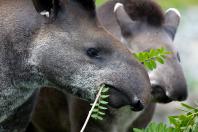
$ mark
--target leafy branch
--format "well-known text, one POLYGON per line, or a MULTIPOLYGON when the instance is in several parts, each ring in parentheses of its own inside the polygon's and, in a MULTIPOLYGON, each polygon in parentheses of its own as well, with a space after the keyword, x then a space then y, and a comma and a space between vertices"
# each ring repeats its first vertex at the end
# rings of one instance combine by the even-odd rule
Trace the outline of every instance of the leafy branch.
POLYGON ((109 90, 109 88, 104 86, 103 86, 100 97, 99 97, 98 101, 95 106, 91 115, 92 118, 98 120, 103 120, 103 118, 105 115, 104 111, 107 109, 107 104, 108 106, 107 98, 108 100, 109 95, 107 95, 107 93, 109 90))
POLYGON ((105 114, 103 111, 107 109, 107 106, 108 102, 106 101, 105 100, 110 96, 106 94, 109 90, 109 89, 107 86, 106 88, 104 84, 99 87, 99 91, 93 104, 90 105, 92 105, 91 110, 90 110, 83 126, 80 132, 84 132, 85 128, 86 127, 88 122, 90 118, 91 117, 97 120, 100 119, 98 120, 103 120, 103 117, 105 114))
POLYGON ((164 64, 164 61, 169 53, 170 54, 172 53, 168 51, 164 48, 160 48, 158 49, 151 49, 150 51, 146 52, 134 53, 134 57, 140 62, 144 64, 145 68, 150 69, 148 70, 153 70, 157 68, 157 62, 162 63, 160 64, 164 64))
POLYGON ((198 132, 198 107, 193 107, 189 105, 182 103, 181 104, 184 109, 180 109, 185 112, 184 113, 184 114, 177 115, 175 116, 171 116, 169 117, 169 121, 171 126, 170 127, 164 124, 160 123, 159 124, 155 123, 151 123, 148 127, 144 129, 140 129, 134 128, 133 131, 136 132, 198 132))

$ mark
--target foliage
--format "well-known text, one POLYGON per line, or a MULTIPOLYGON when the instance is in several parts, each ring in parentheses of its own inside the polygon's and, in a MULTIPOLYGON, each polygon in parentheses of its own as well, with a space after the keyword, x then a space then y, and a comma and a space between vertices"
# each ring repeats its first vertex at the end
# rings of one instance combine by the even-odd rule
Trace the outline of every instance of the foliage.
POLYGON ((106 85, 102 85, 102 90, 98 100, 92 112, 91 117, 97 120, 103 120, 104 115, 105 117, 105 112, 104 112, 107 108, 108 103, 107 98, 108 100, 109 95, 107 95, 107 94, 109 90, 109 88, 107 87, 104 86, 106 85))
POLYGON ((140 129, 134 128, 133 131, 136 132, 198 132, 198 107, 193 107, 189 105, 182 103, 181 104, 184 109, 180 109, 185 113, 180 115, 175 116, 171 116, 169 117, 169 121, 171 126, 169 127, 166 125, 161 123, 157 124, 158 123, 152 123, 145 129, 140 129))
POLYGON ((169 121, 173 128, 179 132, 195 132, 196 129, 198 132, 198 108, 193 107, 189 105, 183 103, 180 105, 182 105, 184 109, 181 110, 185 112, 185 114, 183 114, 175 116, 171 116, 169 117, 169 121))
POLYGON ((183 9, 188 7, 191 6, 198 6, 198 1, 196 0, 159 0, 158 3, 165 9, 167 9, 171 7, 183 9))
POLYGON ((108 0, 96 0, 96 5, 99 6, 106 2, 108 0))
POLYGON ((170 127, 169 127, 166 125, 162 123, 157 124, 159 123, 150 123, 147 128, 143 130, 135 128, 132 130, 135 132, 177 132, 175 131, 174 130, 174 129, 170 127))
POLYGON ((169 52, 164 48, 160 48, 155 50, 153 49, 149 50, 151 51, 146 52, 134 53, 135 58, 140 62, 144 64, 145 68, 146 68, 150 70, 152 70, 156 69, 157 66, 157 62, 160 62, 158 63, 164 64, 164 61, 167 55, 171 53, 169 52))

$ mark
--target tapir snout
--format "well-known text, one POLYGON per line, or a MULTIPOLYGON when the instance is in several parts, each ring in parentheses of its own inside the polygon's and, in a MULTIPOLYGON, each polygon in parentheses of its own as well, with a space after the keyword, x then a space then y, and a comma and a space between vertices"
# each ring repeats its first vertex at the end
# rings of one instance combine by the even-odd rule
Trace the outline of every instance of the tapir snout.
MULTIPOLYGON (((137 111, 141 110, 147 105, 150 100, 151 96, 150 91, 151 93, 151 88, 149 79, 146 71, 145 70, 141 70, 141 68, 144 69, 142 65, 140 64, 134 64, 132 60, 134 59, 132 58, 123 58, 125 57, 121 58, 114 59, 117 60, 110 63, 110 64, 112 68, 111 74, 108 74, 100 78, 104 78, 103 82, 106 82, 109 87, 110 85, 110 105, 117 108, 127 105, 130 105, 132 110, 137 111), (122 60, 124 61, 122 62, 118 61, 118 60, 122 60)), ((114 56, 118 57, 117 55, 114 56)))
POLYGON ((165 64, 161 65, 160 64, 156 70, 157 71, 154 71, 149 73, 150 78, 152 87, 153 88, 152 93, 156 99, 158 101, 163 103, 170 102, 174 100, 183 101, 187 98, 187 86, 185 78, 181 67, 178 63, 180 63, 173 59, 171 60, 167 60, 165 64), (166 70, 162 72, 163 69, 165 69, 166 70))

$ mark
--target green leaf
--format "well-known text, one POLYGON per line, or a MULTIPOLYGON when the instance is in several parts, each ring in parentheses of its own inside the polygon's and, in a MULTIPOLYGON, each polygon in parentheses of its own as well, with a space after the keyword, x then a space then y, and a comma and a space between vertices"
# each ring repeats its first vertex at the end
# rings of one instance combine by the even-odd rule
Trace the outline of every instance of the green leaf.
POLYGON ((145 132, 143 130, 135 128, 133 128, 133 132, 145 132))
POLYGON ((184 103, 181 103, 182 106, 188 109, 190 109, 194 110, 195 108, 191 106, 184 103))
POLYGON ((156 69, 157 66, 155 61, 153 60, 151 60, 150 63, 151 64, 153 69, 156 69))
POLYGON ((101 103, 99 104, 104 104, 104 105, 108 104, 108 102, 103 100, 99 102, 101 103))
POLYGON ((169 117, 167 118, 169 118, 169 122, 175 126, 179 125, 178 124, 178 123, 175 117, 171 116, 169 117))
POLYGON ((97 114, 92 114, 91 117, 95 119, 98 117, 97 114))
POLYGON ((101 95, 100 97, 104 99, 108 98, 110 96, 108 95, 101 95))
POLYGON ((105 114, 104 112, 100 112, 99 110, 98 114, 102 115, 106 115, 105 114))
POLYGON ((151 58, 155 56, 155 52, 154 49, 151 49, 149 53, 149 55, 151 58))
POLYGON ((97 112, 96 113, 100 111, 98 110, 100 109, 94 108, 93 112, 97 112))
POLYGON ((98 108, 102 110, 106 110, 107 108, 102 106, 98 106, 98 108))
POLYGON ((103 117, 99 116, 98 115, 97 119, 102 120, 103 120, 103 117))
POLYGON ((150 62, 146 62, 148 61, 144 62, 145 67, 150 70, 152 70, 152 65, 151 67, 150 62))
POLYGON ((109 88, 105 87, 102 89, 102 93, 107 93, 105 92, 109 91, 109 88))
POLYGON ((156 59, 159 63, 164 64, 164 60, 160 57, 156 57, 156 59))

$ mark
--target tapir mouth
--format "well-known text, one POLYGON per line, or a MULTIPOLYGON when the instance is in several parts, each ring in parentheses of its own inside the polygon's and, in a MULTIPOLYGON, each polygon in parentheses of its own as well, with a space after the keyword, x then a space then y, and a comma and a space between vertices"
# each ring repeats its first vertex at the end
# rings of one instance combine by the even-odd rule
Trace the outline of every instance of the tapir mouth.
POLYGON ((119 108, 125 106, 130 106, 132 111, 141 111, 144 107, 143 103, 141 102, 143 101, 138 100, 136 96, 132 97, 131 97, 123 91, 122 92, 123 88, 117 87, 116 87, 113 85, 106 84, 104 85, 110 88, 109 93, 110 94, 109 99, 109 105, 114 108, 119 108))

